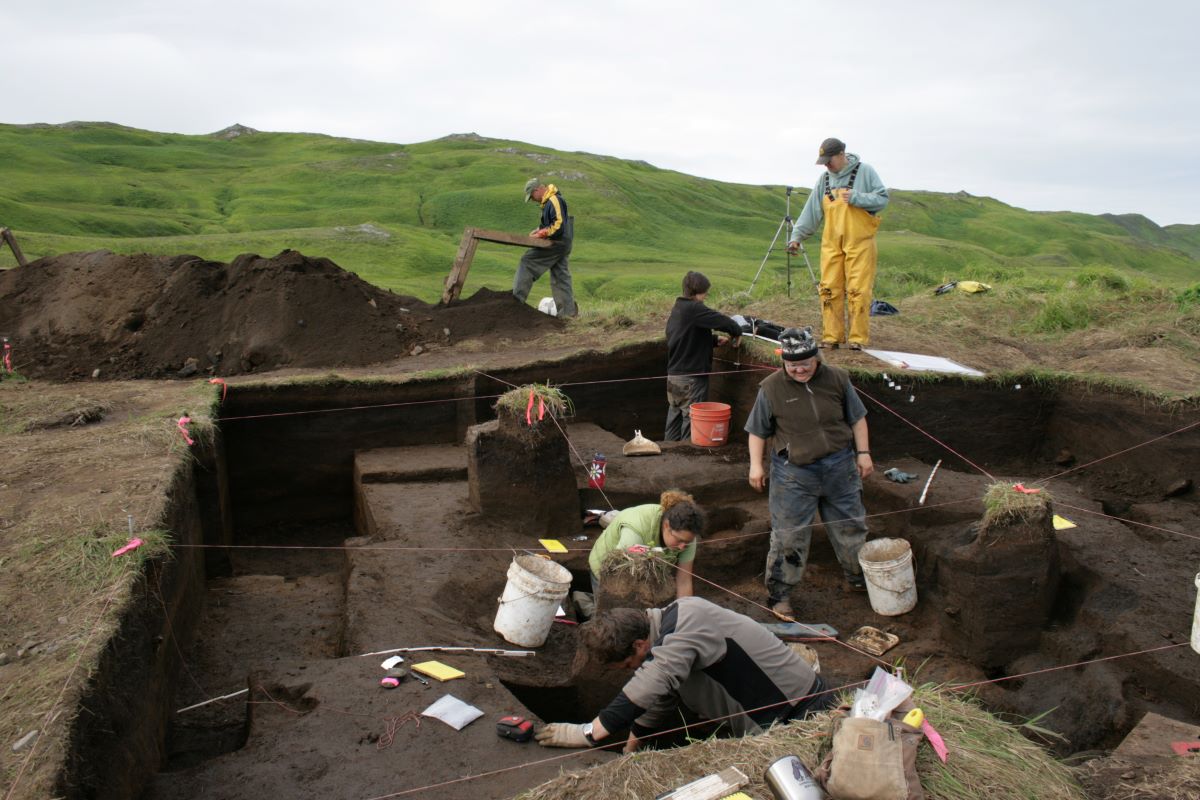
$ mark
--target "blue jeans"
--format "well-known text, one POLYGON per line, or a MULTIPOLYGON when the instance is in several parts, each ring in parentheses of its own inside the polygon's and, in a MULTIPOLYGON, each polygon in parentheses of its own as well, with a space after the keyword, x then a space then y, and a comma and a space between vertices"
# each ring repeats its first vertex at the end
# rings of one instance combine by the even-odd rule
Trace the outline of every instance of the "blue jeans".
POLYGON ((862 484, 853 450, 848 448, 803 466, 793 465, 777 453, 772 453, 769 486, 769 504, 772 527, 771 542, 766 564, 766 585, 771 603, 785 599, 802 578, 808 557, 814 516, 818 511, 839 562, 847 576, 862 574, 857 556, 868 534, 862 497, 862 484))

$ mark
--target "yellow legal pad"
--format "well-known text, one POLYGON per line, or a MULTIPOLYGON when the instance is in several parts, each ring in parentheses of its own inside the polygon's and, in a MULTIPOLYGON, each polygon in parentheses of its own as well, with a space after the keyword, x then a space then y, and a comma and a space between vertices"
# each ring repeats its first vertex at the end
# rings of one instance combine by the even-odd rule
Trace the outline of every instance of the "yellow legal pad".
POLYGON ((567 553, 568 549, 559 540, 553 539, 539 539, 539 543, 549 552, 554 553, 567 553))
POLYGON ((1054 530, 1064 530, 1078 527, 1077 525, 1071 521, 1059 515, 1053 515, 1052 522, 1054 530))
POLYGON ((412 670, 436 679, 440 681, 446 681, 463 677, 466 673, 437 661, 428 661, 412 665, 412 670))
POLYGON ((740 791, 733 794, 725 796, 720 800, 753 800, 750 796, 743 792, 740 791))

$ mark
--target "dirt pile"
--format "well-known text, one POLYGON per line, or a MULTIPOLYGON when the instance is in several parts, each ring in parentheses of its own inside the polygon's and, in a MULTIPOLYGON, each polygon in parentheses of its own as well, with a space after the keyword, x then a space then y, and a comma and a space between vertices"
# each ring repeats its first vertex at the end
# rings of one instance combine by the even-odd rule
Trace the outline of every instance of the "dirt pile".
POLYGON ((104 251, 47 257, 22 267, 0 272, 0 335, 13 341, 15 370, 29 377, 64 379, 91 377, 97 369, 101 378, 187 377, 196 374, 234 375, 283 367, 360 366, 385 361, 470 338, 526 338, 559 329, 562 323, 516 301, 509 293, 484 290, 446 309, 375 287, 329 260, 286 250, 271 259, 245 253, 227 264, 190 256, 119 255, 104 251))

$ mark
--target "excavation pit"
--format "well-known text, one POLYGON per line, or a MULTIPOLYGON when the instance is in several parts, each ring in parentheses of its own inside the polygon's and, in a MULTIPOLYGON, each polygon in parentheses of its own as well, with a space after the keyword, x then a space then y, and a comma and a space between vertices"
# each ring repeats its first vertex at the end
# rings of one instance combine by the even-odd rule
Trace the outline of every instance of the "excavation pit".
MULTIPOLYGON (((662 490, 678 486, 692 493, 713 520, 696 560, 697 594, 766 622, 761 576, 770 525, 766 498, 748 487, 744 438, 718 449, 667 443, 661 457, 622 458, 619 447, 639 429, 653 438, 666 417, 661 381, 602 383, 613 376, 650 377, 661 372, 661 347, 647 346, 519 369, 426 381, 265 386, 234 391, 221 410, 220 439, 199 480, 207 572, 202 604, 180 610, 196 624, 195 642, 181 641, 186 669, 174 677, 173 710, 245 688, 246 695, 170 716, 163 762, 143 797, 252 798, 268 792, 369 798, 424 787, 428 797, 509 797, 558 773, 614 757, 603 752, 568 754, 502 740, 494 733, 494 719, 514 713, 545 720, 588 720, 621 686, 623 675, 577 664, 574 625, 556 624, 533 658, 454 652, 404 652, 409 662, 436 658, 467 676, 427 688, 409 677, 392 691, 380 688, 382 650, 428 646, 514 649, 491 626, 514 552, 539 551, 545 528, 527 529, 511 514, 479 513, 471 501, 467 431, 494 418, 493 396, 534 379, 563 385, 576 410, 567 423, 578 510, 654 502, 662 490), (447 691, 484 711, 483 717, 460 731, 414 716, 447 691), (605 494, 589 488, 583 463, 596 451, 609 455, 605 494), (468 781, 459 779, 553 757, 566 757, 468 781)), ((856 378, 867 404, 877 471, 863 488, 873 537, 904 537, 914 548, 919 599, 915 611, 892 619, 873 614, 865 595, 847 593, 831 548, 818 525, 804 582, 793 598, 797 620, 830 624, 846 636, 862 625, 875 625, 902 639, 886 660, 902 659, 915 681, 970 683, 1021 675, 974 689, 989 709, 1026 717, 1055 709, 1039 723, 1068 737, 1061 753, 1110 747, 1149 710, 1193 723, 1200 721, 1200 659, 1186 647, 1192 580, 1200 554, 1200 513, 1194 493, 1164 499, 1165 490, 1200 462, 1196 433, 1170 437, 1051 481, 1055 511, 1079 527, 1058 531, 1046 558, 1058 562, 1058 578, 1034 612, 1015 602, 988 598, 962 576, 982 565, 963 556, 976 540, 984 493, 991 483, 1028 483, 1060 473, 1062 450, 1082 465, 1146 442, 1189 422, 1196 410, 1159 407, 1137 396, 1091 392, 1083 386, 943 380, 920 385, 914 403, 900 403, 881 377, 856 378), (992 628, 964 624, 972 614, 989 612, 1007 623, 1004 647, 987 647, 992 628), (881 477, 893 465, 920 478, 902 486, 881 477), (1039 670, 1137 651, 1145 653, 1053 672, 1039 670), (923 506, 916 501, 937 460, 944 459, 923 506), (879 401, 938 439, 932 440, 878 405, 879 401), (1126 509, 1125 522, 1100 515, 1115 504, 1126 509)), ((831 686, 860 680, 875 663, 837 643, 818 644, 823 676, 831 686)), ((740 431, 762 371, 713 378, 712 396, 733 405, 732 430, 740 431)), ((570 552, 554 558, 573 572, 575 589, 586 589, 587 553, 600 529, 591 527, 561 535, 570 552)))

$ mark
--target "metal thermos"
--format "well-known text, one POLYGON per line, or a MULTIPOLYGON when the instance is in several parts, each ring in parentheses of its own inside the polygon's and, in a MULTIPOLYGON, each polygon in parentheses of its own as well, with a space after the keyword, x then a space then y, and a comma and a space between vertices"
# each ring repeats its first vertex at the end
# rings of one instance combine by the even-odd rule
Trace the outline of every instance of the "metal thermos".
POLYGON ((797 756, 789 755, 775 761, 766 771, 765 780, 777 800, 824 800, 828 797, 812 775, 797 756))

